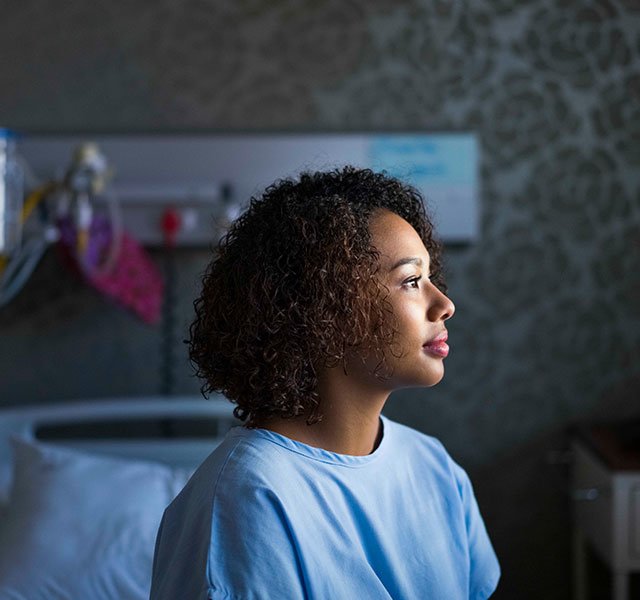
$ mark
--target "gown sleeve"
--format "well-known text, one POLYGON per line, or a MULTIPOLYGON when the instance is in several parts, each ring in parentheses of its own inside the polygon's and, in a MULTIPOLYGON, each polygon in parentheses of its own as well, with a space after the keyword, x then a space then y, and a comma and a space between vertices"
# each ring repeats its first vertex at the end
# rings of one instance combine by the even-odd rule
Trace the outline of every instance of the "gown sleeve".
POLYGON ((209 586, 209 599, 214 600, 237 600, 306 598, 303 568, 297 551, 295 537, 289 523, 286 511, 276 495, 269 488, 242 486, 234 490, 242 497, 234 498, 225 493, 215 499, 207 568, 209 586))

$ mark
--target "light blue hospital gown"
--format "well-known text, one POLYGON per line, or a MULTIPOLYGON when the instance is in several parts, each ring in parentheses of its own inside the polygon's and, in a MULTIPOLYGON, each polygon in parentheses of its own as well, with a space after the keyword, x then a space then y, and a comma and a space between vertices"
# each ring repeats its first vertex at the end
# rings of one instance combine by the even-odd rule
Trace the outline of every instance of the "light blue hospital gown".
POLYGON ((157 538, 150 600, 286 599, 343 600, 463 600, 485 600, 495 591, 500 575, 500 566, 488 536, 467 473, 455 463, 438 440, 382 416, 383 436, 375 452, 365 456, 342 455, 306 445, 265 429, 232 428, 164 513, 157 538))

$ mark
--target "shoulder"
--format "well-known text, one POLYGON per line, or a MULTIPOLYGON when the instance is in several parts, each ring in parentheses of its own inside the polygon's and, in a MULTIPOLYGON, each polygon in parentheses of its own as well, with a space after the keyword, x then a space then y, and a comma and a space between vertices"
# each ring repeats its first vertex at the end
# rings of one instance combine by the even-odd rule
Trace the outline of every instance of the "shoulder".
POLYGON ((456 464, 443 444, 439 439, 433 436, 419 431, 411 427, 386 418, 385 423, 389 430, 389 440, 392 454, 396 460, 403 456, 412 461, 425 463, 431 466, 436 466, 449 471, 453 471, 456 464))
POLYGON ((249 440, 236 428, 235 433, 232 429, 221 442, 198 467, 182 490, 169 505, 165 512, 165 526, 170 529, 176 528, 182 531, 182 535, 192 534, 197 537, 210 528, 212 518, 216 510, 230 510, 241 501, 244 506, 251 506, 252 499, 256 498, 256 490, 269 488, 275 477, 276 467, 282 462, 273 453, 278 451, 269 445, 262 446, 249 440))
POLYGON ((274 516, 284 488, 290 487, 295 479, 295 470, 292 466, 290 457, 276 445, 247 434, 240 428, 227 434, 224 440, 203 462, 194 473, 187 484, 166 511, 175 522, 198 535, 210 530, 235 515, 237 526, 253 528, 253 520, 265 519, 269 515, 274 516))
POLYGON ((442 491, 446 491, 463 501, 473 492, 470 480, 464 468, 454 460, 444 445, 437 437, 421 432, 406 425, 391 421, 389 425, 390 431, 391 451, 392 459, 398 471, 407 470, 426 485, 435 486, 442 491))
POLYGON ((198 546, 208 534, 220 519, 225 520, 240 511, 246 519, 236 521, 249 525, 249 517, 269 513, 266 508, 273 505, 274 492, 286 469, 282 457, 277 456, 278 449, 271 444, 263 444, 244 435, 240 428, 229 431, 220 445, 215 448, 196 470, 182 490, 165 510, 164 520, 165 534, 175 539, 188 540, 198 546))
MULTIPOLYGON (((273 488, 283 477, 290 465, 290 457, 288 453, 278 446, 259 436, 253 435, 239 426, 225 441, 219 449, 220 456, 216 457, 212 475, 215 474, 215 496, 225 493, 232 495, 240 492, 258 488, 273 488)), ((213 479, 210 474, 208 478, 211 482, 213 479)))
POLYGON ((397 441, 398 439, 408 441, 412 444, 424 446, 439 454, 446 453, 444 446, 437 438, 394 420, 390 419, 389 417, 385 417, 385 426, 389 428, 390 435, 397 441))

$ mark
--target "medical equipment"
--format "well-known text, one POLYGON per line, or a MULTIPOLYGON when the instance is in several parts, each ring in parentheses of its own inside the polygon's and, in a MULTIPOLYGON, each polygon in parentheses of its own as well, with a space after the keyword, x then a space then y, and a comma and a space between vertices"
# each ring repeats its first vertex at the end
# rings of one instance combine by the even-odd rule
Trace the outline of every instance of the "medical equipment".
MULTIPOLYGON (((148 224, 155 235, 162 231, 164 248, 171 249, 184 241, 185 236, 214 211, 214 201, 219 197, 228 200, 229 186, 208 185, 198 198, 193 195, 192 186, 168 185, 162 186, 128 182, 117 191, 111 183, 117 170, 97 144, 78 141, 74 146, 66 146, 64 156, 74 151, 71 163, 62 173, 56 165, 56 173, 43 182, 33 172, 45 172, 37 159, 33 166, 15 153, 13 140, 7 137, 3 146, 8 167, 5 174, 5 209, 0 214, 0 230, 4 232, 2 260, 0 264, 0 307, 10 301, 25 284, 47 249, 53 242, 57 242, 64 262, 80 275, 89 285, 132 310, 146 322, 156 323, 160 317, 164 287, 160 271, 138 241, 137 223, 148 224), (22 207, 22 188, 19 184, 21 169, 28 173, 30 191, 22 207), (129 231, 124 229, 120 195, 128 206, 129 231), (179 201, 189 194, 189 204, 179 209, 171 205, 179 201)), ((207 241, 212 241, 213 231, 207 226, 207 241)))
POLYGON ((5 147, 0 159, 4 161, 4 181, 1 185, 4 209, 0 213, 0 229, 3 233, 2 256, 0 264, 0 306, 9 302, 24 285, 50 244, 61 239, 66 228, 69 233, 73 224, 73 256, 78 267, 88 276, 96 276, 110 271, 118 256, 122 234, 122 225, 117 203, 114 197, 104 193, 111 174, 105 157, 95 144, 84 144, 77 148, 71 164, 61 180, 39 181, 25 161, 17 156, 10 139, 6 138, 0 141, 0 148, 5 147), (103 255, 90 260, 91 253, 90 234, 94 216, 94 202, 98 194, 103 194, 107 202, 111 234, 109 245, 103 255), (29 183, 33 188, 22 204, 24 170, 29 174, 29 183))
POLYGON ((20 245, 21 237, 20 215, 22 211, 23 191, 23 177, 21 169, 16 159, 14 135, 8 130, 0 128, 0 256, 6 256, 20 245))

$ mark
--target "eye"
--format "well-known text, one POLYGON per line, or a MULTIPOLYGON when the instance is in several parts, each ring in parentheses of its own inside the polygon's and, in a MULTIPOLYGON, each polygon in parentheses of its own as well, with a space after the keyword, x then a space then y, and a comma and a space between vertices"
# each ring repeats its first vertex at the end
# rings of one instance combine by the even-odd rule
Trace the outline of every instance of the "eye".
POLYGON ((419 287, 418 283, 422 278, 422 276, 418 276, 405 281, 405 285, 408 285, 414 289, 419 289, 419 287))

